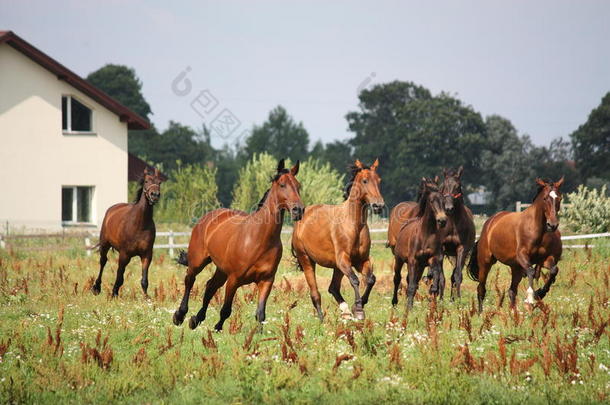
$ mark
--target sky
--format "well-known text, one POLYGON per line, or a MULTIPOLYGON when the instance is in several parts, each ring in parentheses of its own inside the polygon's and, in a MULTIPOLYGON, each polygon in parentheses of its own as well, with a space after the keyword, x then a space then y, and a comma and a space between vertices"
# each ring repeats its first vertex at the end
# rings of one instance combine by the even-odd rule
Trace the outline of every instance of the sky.
POLYGON ((513 0, 447 1, 181 1, 168 2, 136 0, 76 1, 0 1, 0 30, 11 30, 82 77, 110 62, 133 67, 143 84, 143 94, 153 109, 152 121, 162 131, 171 119, 196 128, 221 124, 213 134, 214 145, 242 140, 253 124, 261 124, 273 107, 282 104, 296 121, 302 121, 312 140, 327 142, 350 137, 345 116, 349 111, 358 111, 358 89, 394 80, 411 81, 428 88, 435 94, 443 91, 455 96, 484 116, 498 114, 510 119, 521 134, 528 134, 537 145, 545 145, 558 136, 566 137, 580 125, 610 89, 610 1, 513 0))

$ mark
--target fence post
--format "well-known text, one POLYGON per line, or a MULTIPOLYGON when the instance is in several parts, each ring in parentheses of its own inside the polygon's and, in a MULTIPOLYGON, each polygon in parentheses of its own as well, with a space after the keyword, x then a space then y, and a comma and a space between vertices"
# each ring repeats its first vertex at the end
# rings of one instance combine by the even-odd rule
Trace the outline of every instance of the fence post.
POLYGON ((171 230, 169 230, 168 240, 169 248, 169 254, 170 258, 173 258, 174 256, 174 251, 173 247, 174 243, 173 231, 171 230))
POLYGON ((521 201, 516 201, 515 210, 517 212, 521 212, 521 201))
POLYGON ((6 247, 4 240, 1 234, 0 237, 0 248, 5 249, 6 247))
POLYGON ((91 242, 89 237, 87 237, 85 238, 86 254, 89 258, 90 257, 92 253, 91 252, 91 242))

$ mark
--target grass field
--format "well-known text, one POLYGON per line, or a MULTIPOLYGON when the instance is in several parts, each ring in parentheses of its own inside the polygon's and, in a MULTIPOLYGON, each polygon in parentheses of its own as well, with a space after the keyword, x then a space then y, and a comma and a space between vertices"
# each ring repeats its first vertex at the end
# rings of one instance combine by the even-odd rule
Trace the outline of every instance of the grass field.
MULTIPOLYGON (((134 259, 128 268, 120 299, 109 299, 116 268, 116 253, 107 265, 102 294, 95 297, 88 291, 98 270, 96 255, 86 257, 81 248, 59 252, 0 252, 0 403, 166 403, 189 402, 218 403, 369 403, 375 400, 396 403, 605 403, 610 400, 609 247, 565 252, 557 282, 543 303, 530 310, 523 306, 524 288, 520 288, 518 311, 510 311, 504 293, 510 281, 506 267, 496 265, 488 283, 488 294, 483 315, 475 314, 475 283, 466 277, 461 301, 430 304, 422 283, 413 311, 406 317, 404 292, 396 309, 390 306, 392 280, 390 251, 377 244, 372 251, 378 281, 366 310, 365 322, 340 321, 338 308, 326 290, 331 272, 318 267, 319 283, 327 316, 322 324, 316 319, 302 274, 296 271, 286 249, 267 308, 268 320, 259 334, 254 317, 256 294, 252 285, 239 289, 232 314, 221 333, 211 332, 218 315, 220 294, 214 299, 205 322, 194 331, 170 323, 182 294, 184 269, 173 263, 162 250, 157 252, 150 273, 150 300, 143 297, 139 286, 140 266, 134 259)), ((200 275, 190 305, 189 317, 199 308, 203 285, 211 273, 211 266, 200 275)), ((349 286, 344 281, 343 292, 352 300, 349 286)))

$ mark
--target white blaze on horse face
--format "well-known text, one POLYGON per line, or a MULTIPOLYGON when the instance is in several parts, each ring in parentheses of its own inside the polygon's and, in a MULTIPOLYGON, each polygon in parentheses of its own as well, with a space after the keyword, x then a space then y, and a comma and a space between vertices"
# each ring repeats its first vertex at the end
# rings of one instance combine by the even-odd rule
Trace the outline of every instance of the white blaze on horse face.
POLYGON ((556 199, 558 197, 555 191, 553 190, 548 194, 554 199, 556 199))
POLYGON ((529 304, 534 304, 534 289, 533 291, 532 287, 528 287, 527 292, 527 297, 525 301, 525 302, 529 304))

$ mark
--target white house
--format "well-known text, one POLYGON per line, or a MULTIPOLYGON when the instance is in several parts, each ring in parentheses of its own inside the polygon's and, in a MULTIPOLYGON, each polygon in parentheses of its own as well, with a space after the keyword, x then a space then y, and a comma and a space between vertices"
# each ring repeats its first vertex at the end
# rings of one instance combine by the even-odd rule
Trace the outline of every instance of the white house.
POLYGON ((114 203, 127 201, 128 157, 128 129, 149 129, 148 122, 12 32, 0 30, 0 230, 3 226, 49 229, 80 225, 99 226, 108 207, 114 203))

